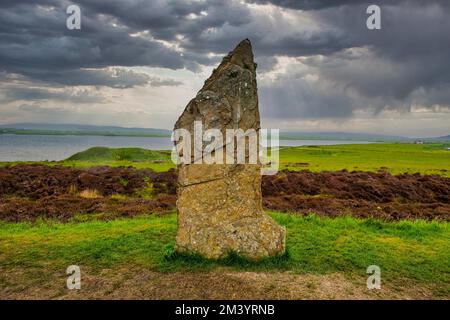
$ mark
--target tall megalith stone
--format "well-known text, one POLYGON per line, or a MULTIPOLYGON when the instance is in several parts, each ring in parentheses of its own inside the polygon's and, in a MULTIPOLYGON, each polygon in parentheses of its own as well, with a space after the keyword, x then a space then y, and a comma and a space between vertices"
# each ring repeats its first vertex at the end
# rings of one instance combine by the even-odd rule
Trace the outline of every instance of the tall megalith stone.
MULTIPOLYGON (((208 258, 221 258, 232 252, 251 259, 255 259, 282 254, 285 248, 285 230, 263 212, 261 188, 261 165, 259 160, 255 163, 226 163, 222 164, 186 163, 178 165, 178 198, 177 202, 178 226, 175 251, 196 253, 208 258)), ((203 87, 189 103, 175 124, 175 129, 184 129, 190 133, 192 142, 196 139, 194 135, 196 124, 201 123, 203 132, 209 129, 219 129, 225 138, 227 129, 241 129, 245 131, 252 128, 259 134, 260 124, 256 78, 256 67, 250 42, 247 38, 228 54, 205 82, 203 87)), ((192 162, 196 161, 195 157, 196 151, 192 148, 192 162)), ((206 143, 202 142, 197 148, 204 148, 206 143)), ((246 160, 249 158, 247 149, 246 160)))

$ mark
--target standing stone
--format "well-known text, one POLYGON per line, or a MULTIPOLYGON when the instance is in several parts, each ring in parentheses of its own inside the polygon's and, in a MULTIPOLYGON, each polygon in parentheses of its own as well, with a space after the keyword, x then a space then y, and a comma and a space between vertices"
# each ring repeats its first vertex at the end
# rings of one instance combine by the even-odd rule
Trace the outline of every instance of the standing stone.
MULTIPOLYGON (((177 202, 178 220, 178 228, 175 251, 181 252, 197 253, 208 258, 221 258, 232 252, 250 259, 255 259, 282 254, 285 248, 285 230, 263 212, 262 205, 260 162, 254 164, 178 164, 178 198, 177 202)), ((259 135, 260 125, 256 79, 256 65, 253 60, 253 55, 250 41, 246 39, 224 58, 219 67, 215 69, 195 98, 190 101, 175 125, 175 129, 187 129, 191 134, 191 140, 194 141, 194 121, 202 121, 204 131, 210 129, 220 129, 225 138, 225 129, 254 129, 259 135)))

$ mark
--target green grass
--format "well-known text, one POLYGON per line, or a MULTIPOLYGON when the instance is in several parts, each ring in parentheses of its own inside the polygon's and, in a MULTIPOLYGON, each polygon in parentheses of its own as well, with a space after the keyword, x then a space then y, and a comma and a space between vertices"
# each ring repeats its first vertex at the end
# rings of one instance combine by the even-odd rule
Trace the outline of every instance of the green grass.
MULTIPOLYGON (((382 169, 394 174, 406 173, 436 174, 450 178, 450 155, 449 144, 398 144, 384 144, 317 146, 291 147, 283 147, 280 152, 280 169, 320 171, 335 171, 345 169, 351 171, 378 171, 382 169)), ((101 165, 106 165, 114 167, 123 166, 132 166, 139 169, 150 168, 159 171, 166 171, 175 166, 170 159, 170 151, 155 151, 136 148, 123 148, 115 149, 100 147, 95 147, 74 155, 67 160, 56 162, 33 162, 50 165, 60 165, 83 168, 101 165)), ((0 165, 14 165, 21 162, 0 163, 0 165)))
POLYGON ((91 167, 97 165, 108 165, 112 167, 131 166, 141 169, 146 168, 151 168, 154 170, 159 172, 168 170, 175 167, 170 159, 171 152, 168 150, 150 150, 139 148, 118 148, 94 147, 76 154, 61 162, 56 163, 68 166, 82 168, 91 167))
POLYGON ((150 150, 139 148, 116 148, 98 147, 94 147, 84 151, 76 154, 68 158, 66 161, 90 161, 94 162, 117 161, 143 161, 166 160, 170 157, 170 151, 162 151, 150 150))
POLYGON ((450 155, 449 144, 425 144, 421 145, 411 144, 376 144, 358 145, 315 146, 282 148, 280 152, 280 169, 319 171, 336 171, 344 169, 351 171, 378 171, 382 169, 394 174, 406 173, 438 174, 443 176, 450 177, 450 155), (297 163, 304 163, 301 166, 297 163))
POLYGON ((442 286, 447 290, 450 282, 450 228, 448 223, 441 222, 407 221, 391 223, 368 219, 363 220, 349 217, 325 218, 314 216, 302 217, 279 213, 271 213, 271 216, 287 228, 287 255, 265 260, 259 263, 251 262, 234 255, 219 261, 213 261, 194 256, 173 254, 172 250, 176 232, 176 214, 160 216, 154 215, 108 221, 94 221, 62 223, 53 222, 19 223, 0 223, 0 265, 3 270, 22 268, 28 269, 61 270, 72 264, 98 269, 120 265, 135 265, 159 271, 190 270, 204 270, 226 265, 239 270, 266 270, 270 271, 289 270, 299 273, 318 273, 341 272, 365 275, 367 266, 374 264, 381 267, 383 279, 401 279, 406 278, 442 286))

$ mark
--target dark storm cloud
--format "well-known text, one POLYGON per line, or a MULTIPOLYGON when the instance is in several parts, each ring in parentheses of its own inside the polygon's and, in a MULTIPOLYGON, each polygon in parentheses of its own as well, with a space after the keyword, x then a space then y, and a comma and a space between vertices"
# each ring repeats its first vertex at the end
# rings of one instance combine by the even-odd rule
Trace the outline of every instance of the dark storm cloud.
POLYGON ((86 10, 82 11, 82 30, 69 31, 65 26, 66 17, 64 2, 60 2, 57 8, 17 3, 11 3, 10 7, 0 9, 0 32, 2 39, 0 46, 0 68, 10 73, 18 73, 34 79, 68 85, 79 85, 81 81, 96 85, 109 85, 113 81, 113 86, 126 87, 130 85, 129 81, 121 85, 117 83, 117 79, 108 79, 102 70, 98 71, 99 75, 93 76, 95 71, 81 72, 82 68, 104 68, 110 66, 150 66, 165 67, 174 69, 181 68, 185 65, 180 54, 153 40, 130 36, 130 33, 135 31, 123 26, 113 27, 111 18, 98 16, 86 10), (88 80, 82 80, 84 75, 88 80))
MULTIPOLYGON (((243 38, 251 37, 257 53, 262 56, 279 55, 298 55, 320 53, 325 54, 350 46, 345 35, 334 31, 288 33, 274 40, 266 36, 260 25, 255 26, 254 22, 255 18, 248 7, 237 1, 152 1, 136 0, 122 1, 81 0, 73 2, 81 6, 82 20, 82 29, 78 31, 67 30, 65 26, 66 15, 65 9, 72 2, 62 1, 39 1, 33 2, 23 1, 2 3, 3 8, 0 12, 0 32, 2 39, 0 46, 0 68, 7 71, 49 81, 53 78, 59 84, 63 76, 55 77, 55 72, 63 73, 67 79, 63 84, 68 84, 74 75, 74 86, 78 81, 77 73, 72 71, 82 68, 103 68, 109 66, 156 66, 174 69, 185 68, 195 70, 201 65, 209 65, 216 63, 218 59, 209 57, 208 53, 225 53, 243 38), (181 53, 164 45, 160 40, 176 43, 186 52, 181 53), (131 36, 147 30, 148 36, 131 36), (177 40, 177 36, 182 36, 182 40, 177 40), (232 33, 226 28, 233 28, 232 33), (214 31, 212 36, 207 32, 214 31)), ((262 25, 266 30, 271 27, 262 25)), ((285 30, 279 30, 280 34, 285 30)))
POLYGON ((239 26, 250 22, 249 14, 249 10, 244 6, 231 1, 214 0, 206 1, 176 1, 156 0, 152 1, 140 0, 129 0, 125 2, 120 0, 104 1, 78 0, 77 2, 83 9, 96 14, 104 14, 116 18, 118 22, 130 28, 138 30, 151 30, 152 34, 159 39, 168 40, 174 40, 177 34, 186 34, 191 35, 201 32, 207 28, 219 27, 227 24, 235 26, 239 26))
POLYGON ((400 4, 409 5, 416 5, 423 4, 438 3, 443 4, 446 0, 378 0, 374 1, 366 0, 249 0, 253 3, 264 4, 271 4, 273 5, 291 9, 306 10, 318 10, 328 8, 332 8, 344 6, 348 6, 363 5, 366 7, 372 4, 381 5, 396 5, 400 4))
POLYGON ((71 2, 63 0, 19 1, 0 1, 0 71, 24 76, 33 81, 59 86, 108 86, 114 88, 127 88, 148 84, 153 86, 180 85, 177 81, 125 70, 119 71, 121 67, 147 66, 174 69, 186 68, 197 72, 201 66, 216 64, 222 55, 245 37, 252 40, 260 74, 270 72, 280 56, 301 57, 305 69, 300 74, 292 68, 285 68, 286 75, 271 83, 265 82, 260 86, 261 104, 270 116, 289 119, 293 117, 314 118, 336 118, 349 117, 359 110, 371 110, 376 113, 385 110, 409 111, 415 103, 429 110, 446 110, 450 88, 450 19, 450 2, 434 0, 389 0, 367 1, 343 0, 250 0, 251 7, 239 1, 81 0, 71 2), (66 30, 66 7, 72 3, 80 5, 82 13, 82 29, 78 31, 66 30), (382 12, 382 30, 371 31, 366 28, 366 7, 374 3, 380 5, 382 12), (253 4, 272 4, 267 9, 253 4), (314 75, 316 82, 309 81, 306 75, 314 75), (310 20, 300 20, 300 14, 310 20))
MULTIPOLYGON (((319 61, 314 62, 314 57, 310 61, 322 78, 333 81, 344 86, 347 90, 351 89, 364 98, 372 99, 371 103, 377 112, 387 109, 410 110, 412 104, 419 102, 415 94, 419 89, 422 93, 421 104, 432 109, 434 104, 438 101, 446 106, 450 105, 450 100, 446 101, 433 96, 443 96, 442 92, 450 91, 450 65, 447 60, 450 55, 450 22, 448 18, 450 12, 449 8, 436 3, 429 2, 427 6, 422 2, 417 2, 418 6, 388 6, 382 7, 382 29, 378 31, 371 31, 366 28, 358 28, 358 22, 365 18, 364 11, 349 7, 342 8, 338 11, 327 9, 316 14, 323 21, 333 21, 337 28, 351 35, 355 41, 363 44, 369 50, 363 54, 344 52, 330 55, 319 61)), ((360 103, 368 102, 361 99, 360 103)))
POLYGON ((321 9, 329 7, 334 7, 349 4, 356 4, 362 2, 359 0, 250 0, 250 2, 261 4, 272 4, 274 5, 292 9, 309 10, 314 10, 321 9))
MULTIPOLYGON (((318 2, 314 7, 308 7, 308 2, 295 1, 296 6, 305 10, 320 9, 309 12, 318 21, 339 34, 347 35, 340 51, 338 46, 328 46, 329 52, 314 51, 321 56, 306 53, 302 56, 311 56, 303 60, 309 73, 317 75, 321 80, 315 85, 322 86, 326 83, 332 87, 322 92, 306 105, 304 97, 309 97, 314 90, 303 82, 294 80, 280 80, 274 84, 261 87, 262 96, 270 96, 270 104, 268 99, 262 99, 263 110, 272 116, 287 119, 295 115, 308 118, 336 118, 342 116, 352 116, 356 110, 372 111, 376 114, 384 110, 394 110, 402 112, 410 112, 414 106, 434 112, 448 112, 450 104, 450 64, 447 59, 450 55, 450 37, 449 2, 437 1, 394 1, 381 5, 382 15, 382 29, 378 31, 368 30, 365 26, 367 5, 360 1, 350 6, 348 1, 318 2), (285 112, 268 110, 267 105, 283 110, 285 112), (294 94, 290 93, 290 87, 296 87, 294 94), (336 105, 343 111, 336 113, 336 105), (280 106, 276 105, 276 101, 280 101, 280 106), (314 110, 309 109, 313 104, 314 110)), ((288 6, 290 2, 281 1, 281 5, 288 6)), ((333 41, 335 45, 340 41, 333 41)))

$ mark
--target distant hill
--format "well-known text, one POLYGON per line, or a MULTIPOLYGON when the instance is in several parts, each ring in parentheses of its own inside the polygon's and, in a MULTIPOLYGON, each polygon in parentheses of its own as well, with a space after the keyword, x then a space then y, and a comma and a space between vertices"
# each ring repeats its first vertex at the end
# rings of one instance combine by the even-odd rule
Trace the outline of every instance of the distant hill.
POLYGON ((378 134, 358 133, 336 132, 304 132, 284 131, 280 131, 280 139, 307 140, 339 140, 362 141, 366 141, 375 142, 379 141, 388 142, 409 142, 414 141, 414 139, 401 136, 386 135, 378 134))
MULTIPOLYGON (((103 126, 70 124, 50 124, 28 123, 17 123, 15 124, 0 125, 0 134, 21 134, 44 135, 88 135, 111 136, 131 136, 154 137, 170 137, 172 132, 166 129, 146 128, 130 128, 115 126, 103 126)), ((412 142, 419 140, 426 142, 450 142, 450 135, 440 137, 424 138, 412 138, 400 136, 362 133, 334 132, 308 132, 288 131, 280 130, 280 139, 289 140, 339 140, 381 142, 412 142)))
POLYGON ((425 141, 434 142, 450 142, 450 135, 446 135, 448 136, 435 137, 431 138, 426 138, 422 139, 425 141))
POLYGON ((450 141, 450 135, 440 137, 422 138, 413 138, 401 136, 376 134, 360 133, 334 132, 304 132, 284 131, 280 131, 280 139, 305 140, 343 140, 358 141, 381 142, 400 142, 411 143, 419 140, 426 142, 446 142, 450 141))
POLYGON ((101 126, 89 125, 67 124, 48 124, 26 123, 17 123, 15 124, 0 125, 0 133, 23 134, 38 134, 45 135, 43 134, 58 135, 87 135, 128 136, 161 136, 168 137, 171 135, 171 131, 166 129, 144 128, 128 128, 116 126, 101 126))

